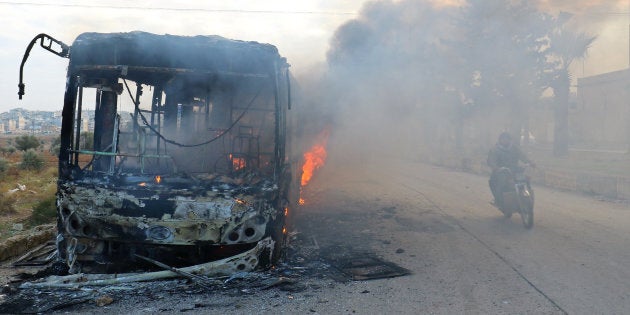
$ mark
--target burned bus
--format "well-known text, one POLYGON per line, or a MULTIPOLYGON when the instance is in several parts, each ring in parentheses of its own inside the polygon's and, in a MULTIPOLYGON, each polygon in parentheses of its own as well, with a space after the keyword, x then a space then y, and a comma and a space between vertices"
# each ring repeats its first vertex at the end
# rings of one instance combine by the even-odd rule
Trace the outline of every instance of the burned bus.
POLYGON ((187 36, 159 35, 136 31, 127 33, 83 33, 69 46, 45 34, 37 35, 27 48, 20 71, 20 99, 24 93, 22 71, 31 48, 39 41, 42 47, 69 60, 63 105, 57 200, 58 216, 57 247, 59 258, 70 272, 118 272, 142 266, 147 258, 175 267, 194 265, 250 253, 246 258, 234 260, 226 272, 246 271, 272 262, 281 256, 286 233, 285 218, 296 201, 297 172, 291 150, 290 114, 291 101, 289 65, 273 45, 227 39, 219 36, 187 36))

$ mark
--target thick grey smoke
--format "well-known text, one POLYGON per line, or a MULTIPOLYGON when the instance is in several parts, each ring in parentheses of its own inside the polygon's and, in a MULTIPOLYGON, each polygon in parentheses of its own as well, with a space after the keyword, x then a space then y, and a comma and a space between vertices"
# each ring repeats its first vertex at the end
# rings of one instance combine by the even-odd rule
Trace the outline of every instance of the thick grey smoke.
POLYGON ((528 1, 472 0, 464 7, 436 7, 426 2, 407 0, 371 2, 364 6, 359 17, 344 24, 334 34, 327 57, 328 70, 316 87, 314 104, 308 107, 324 110, 324 116, 333 126, 331 154, 353 159, 386 154, 414 158, 428 155, 434 158, 486 151, 501 131, 509 130, 516 134, 528 129, 528 108, 539 104, 544 91, 551 89, 559 68, 555 51, 554 32, 562 28, 559 17, 541 12, 528 1))
POLYGON ((449 26, 446 21, 452 20, 451 12, 435 10, 430 4, 409 1, 400 3, 386 2, 373 2, 364 7, 361 17, 342 26, 335 33, 328 56, 331 99, 328 103, 336 105, 338 130, 337 135, 344 148, 352 148, 357 156, 368 157, 378 152, 410 155, 419 144, 418 137, 429 122, 422 114, 435 104, 442 103, 446 105, 429 109, 433 112, 440 112, 446 118, 450 109, 447 103, 453 103, 443 92, 445 87, 440 85, 438 77, 446 75, 440 70, 452 67, 452 61, 445 57, 444 40, 449 38, 449 26))

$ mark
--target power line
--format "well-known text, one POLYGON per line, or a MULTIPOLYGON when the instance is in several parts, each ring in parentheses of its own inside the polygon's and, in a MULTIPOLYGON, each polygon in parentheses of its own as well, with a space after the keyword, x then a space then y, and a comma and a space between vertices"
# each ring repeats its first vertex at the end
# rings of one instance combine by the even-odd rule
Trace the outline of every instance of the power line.
MULTIPOLYGON (((319 15, 343 15, 341 16, 358 15, 357 11, 288 11, 260 10, 226 9, 183 8, 169 7, 153 7, 131 6, 94 5, 88 4, 74 4, 52 3, 26 2, 4 1, 0 1, 0 5, 40 6, 55 7, 95 8, 135 10, 173 11, 211 12, 212 13, 229 13, 252 14, 296 14, 319 15)), ((616 11, 599 11, 581 13, 580 15, 605 15, 626 16, 630 15, 630 12, 616 11)))
POLYGON ((581 15, 604 15, 623 16, 628 16, 630 13, 630 12, 615 12, 611 11, 605 12, 599 12, 595 11, 593 12, 587 12, 579 14, 581 15))
POLYGON ((356 15, 358 12, 346 12, 324 11, 285 11, 263 10, 224 9, 185 8, 161 7, 122 6, 101 5, 79 4, 44 3, 28 2, 0 1, 0 5, 10 5, 33 6, 60 7, 85 8, 110 9, 139 10, 168 11, 179 11, 200 12, 223 13, 255 14, 296 14, 319 15, 339 15, 341 16, 356 15))

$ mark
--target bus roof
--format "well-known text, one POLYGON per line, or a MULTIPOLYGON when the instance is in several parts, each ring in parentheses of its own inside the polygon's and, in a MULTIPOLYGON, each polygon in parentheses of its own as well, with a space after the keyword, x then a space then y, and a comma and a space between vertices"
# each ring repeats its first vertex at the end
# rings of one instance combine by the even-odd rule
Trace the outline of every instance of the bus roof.
POLYGON ((238 75, 270 75, 277 67, 288 66, 285 59, 280 56, 276 47, 268 44, 227 39, 217 35, 199 36, 160 35, 138 31, 124 33, 84 33, 79 35, 70 48, 70 71, 90 69, 96 66, 100 69, 130 67, 159 71, 165 69, 171 69, 177 72, 199 71, 207 73, 228 73, 238 75))

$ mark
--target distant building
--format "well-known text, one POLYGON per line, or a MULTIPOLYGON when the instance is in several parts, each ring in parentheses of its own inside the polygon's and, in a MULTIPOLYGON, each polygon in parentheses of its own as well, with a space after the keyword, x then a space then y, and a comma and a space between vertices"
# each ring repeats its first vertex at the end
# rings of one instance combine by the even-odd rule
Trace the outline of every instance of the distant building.
MULTIPOLYGON (((530 132, 535 140, 535 143, 540 144, 552 144, 554 140, 554 127, 555 123, 554 118, 554 113, 555 99, 551 96, 547 96, 540 99, 537 103, 533 103, 530 110, 530 115, 529 122, 530 132)), ((576 97, 576 93, 570 93, 569 98, 569 106, 574 107, 576 97)))
POLYGON ((19 115, 17 120, 17 124, 16 129, 20 130, 24 130, 28 128, 27 121, 22 115, 19 115))
POLYGON ((575 108, 571 108, 570 127, 573 142, 577 144, 585 144, 593 146, 602 146, 627 149, 630 142, 630 69, 626 69, 578 79, 577 92, 578 96, 575 108))
MULTIPOLYGON (((16 108, 8 111, 0 113, 0 122, 4 128, 0 128, 0 132, 22 133, 27 132, 35 134, 51 134, 60 132, 61 124, 61 111, 31 111, 20 108, 16 108)), ((90 131, 94 129, 94 111, 86 110, 88 111, 84 111, 84 119, 81 123, 81 127, 90 131)))
POLYGON ((89 127, 90 119, 88 117, 84 117, 82 120, 81 127, 81 131, 84 132, 88 132, 90 130, 89 127))

